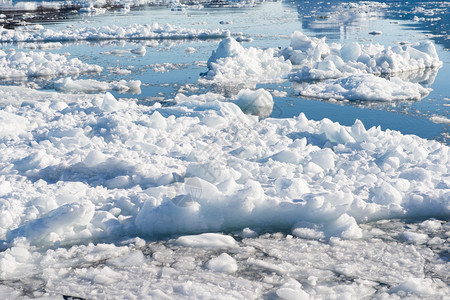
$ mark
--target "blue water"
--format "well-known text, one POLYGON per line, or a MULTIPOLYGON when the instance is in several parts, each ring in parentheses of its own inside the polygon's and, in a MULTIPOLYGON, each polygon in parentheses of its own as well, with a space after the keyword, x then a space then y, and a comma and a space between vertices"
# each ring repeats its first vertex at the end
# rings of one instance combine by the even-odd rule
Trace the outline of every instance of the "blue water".
MULTIPOLYGON (((398 130, 406 134, 414 134, 427 139, 437 139, 449 145, 449 125, 432 123, 430 119, 433 115, 449 117, 450 93, 449 83, 450 73, 450 42, 448 38, 450 6, 442 2, 410 1, 384 1, 389 7, 373 7, 366 10, 351 9, 341 1, 297 1, 266 2, 250 8, 218 8, 188 9, 184 12, 173 12, 165 6, 148 6, 137 8, 126 14, 115 11, 95 16, 76 14, 56 14, 53 20, 28 19, 33 23, 42 23, 52 29, 64 28, 70 25, 83 26, 97 26, 109 24, 125 25, 136 23, 167 23, 189 28, 228 29, 233 33, 241 32, 254 41, 243 43, 244 47, 288 47, 291 35, 296 29, 310 36, 327 37, 327 43, 353 41, 394 45, 401 41, 413 42, 431 40, 435 43, 444 66, 437 72, 434 82, 428 85, 434 90, 422 101, 386 103, 344 102, 337 103, 300 97, 294 83, 270 84, 256 86, 287 92, 287 97, 275 98, 275 107, 271 117, 291 117, 303 112, 308 118, 319 120, 325 118, 347 125, 352 125, 356 119, 361 119, 367 128, 380 125, 382 129, 398 130), (381 35, 369 35, 374 30, 381 31, 381 35), (425 19, 418 22, 413 21, 414 16, 425 19), (231 24, 221 25, 219 21, 226 21, 231 24), (434 15, 429 15, 432 8, 434 15)), ((130 41, 85 42, 65 43, 61 49, 48 51, 59 53, 71 52, 71 57, 77 57, 85 62, 102 66, 106 69, 100 74, 83 75, 79 77, 106 81, 122 79, 129 80, 142 80, 141 94, 120 94, 113 92, 117 97, 136 98, 143 104, 173 98, 183 85, 189 84, 197 90, 184 92, 190 94, 211 91, 220 92, 230 97, 239 91, 239 87, 216 87, 198 84, 199 73, 206 71, 204 63, 221 40, 202 40, 130 41), (138 56, 128 53, 121 55, 104 55, 108 51, 133 49, 145 44, 147 52, 145 56, 138 56), (154 71, 151 65, 163 63, 177 64, 176 69, 163 73, 154 71), (115 67, 132 70, 131 75, 115 75, 109 71, 115 67), (190 46, 196 49, 196 53, 188 53, 184 50, 190 46)), ((52 90, 54 81, 60 78, 44 79, 31 79, 43 89, 52 90)), ((20 48, 26 51, 21 44, 3 44, 1 49, 20 48)), ((23 80, 0 82, 0 84, 28 84, 23 80)))

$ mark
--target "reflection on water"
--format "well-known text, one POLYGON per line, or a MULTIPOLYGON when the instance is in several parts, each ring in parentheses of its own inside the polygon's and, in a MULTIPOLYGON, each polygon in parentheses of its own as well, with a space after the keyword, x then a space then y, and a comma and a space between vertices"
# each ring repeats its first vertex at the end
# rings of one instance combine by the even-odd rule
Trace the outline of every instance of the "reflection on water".
POLYGON ((303 29, 307 29, 334 39, 346 39, 350 33, 354 31, 356 27, 369 27, 371 21, 383 18, 385 13, 383 9, 388 6, 384 3, 370 2, 360 4, 352 2, 334 1, 328 1, 325 3, 321 1, 288 1, 296 6, 303 29))
POLYGON ((420 83, 422 86, 427 87, 431 87, 435 80, 439 70, 439 68, 426 68, 424 69, 418 69, 410 71, 403 72, 398 74, 394 74, 393 76, 398 77, 405 81, 416 83, 420 83))
POLYGON ((450 2, 444 1, 381 1, 377 2, 373 1, 351 1, 353 2, 339 0, 319 1, 285 0, 284 5, 294 7, 298 12, 298 17, 302 24, 302 28, 316 33, 320 36, 326 36, 333 39, 347 39, 349 35, 362 28, 370 28, 371 22, 381 19, 388 19, 394 24, 398 21, 409 21, 409 24, 404 25, 430 34, 430 38, 434 40, 437 44, 443 44, 445 49, 450 49, 450 41, 448 33, 450 32, 450 2))
POLYGON ((446 1, 398 1, 391 3, 391 9, 387 10, 386 15, 387 18, 395 20, 399 20, 414 21, 414 23, 405 25, 416 30, 422 31, 431 34, 428 36, 438 44, 442 44, 446 50, 450 49, 450 41, 449 37, 450 27, 450 2, 446 1))

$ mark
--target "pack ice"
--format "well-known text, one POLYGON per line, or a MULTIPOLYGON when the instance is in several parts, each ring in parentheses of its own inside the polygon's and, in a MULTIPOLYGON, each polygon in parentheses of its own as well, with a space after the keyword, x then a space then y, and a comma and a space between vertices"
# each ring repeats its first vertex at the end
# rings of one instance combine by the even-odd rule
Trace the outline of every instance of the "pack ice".
MULTIPOLYGON (((292 119, 263 119, 247 115, 232 101, 218 101, 221 96, 210 94, 187 97, 179 94, 176 105, 169 107, 145 107, 132 102, 116 99, 109 93, 103 95, 60 97, 60 101, 48 100, 44 94, 20 88, 6 88, 15 91, 3 96, 4 108, 0 111, 2 156, 0 162, 2 183, 0 193, 2 199, 0 233, 3 240, 9 245, 22 237, 35 246, 68 245, 84 240, 110 239, 117 236, 136 236, 151 237, 185 233, 238 230, 247 227, 270 228, 291 228, 301 236, 305 230, 318 238, 331 237, 360 238, 364 235, 358 224, 383 218, 444 216, 449 214, 449 148, 440 143, 377 128, 366 129, 359 120, 349 128, 327 120, 311 121, 302 114, 292 119), (28 100, 19 106, 12 106, 7 98, 26 93, 28 100)), ((241 99, 268 97, 262 91, 256 92, 242 91, 241 99)))
POLYGON ((26 77, 65 75, 85 73, 96 72, 101 72, 103 68, 97 65, 92 65, 82 62, 77 58, 68 59, 68 55, 54 54, 52 53, 28 51, 30 52, 18 51, 12 51, 7 53, 0 49, 0 78, 4 79, 26 77))
POLYGON ((223 38, 229 36, 231 32, 224 30, 190 29, 168 24, 162 26, 155 22, 151 24, 133 24, 124 26, 112 25, 107 25, 99 27, 86 27, 57 30, 47 29, 41 25, 26 26, 14 29, 0 28, 0 42, 54 42, 88 40, 134 39, 169 39, 192 38, 223 38))

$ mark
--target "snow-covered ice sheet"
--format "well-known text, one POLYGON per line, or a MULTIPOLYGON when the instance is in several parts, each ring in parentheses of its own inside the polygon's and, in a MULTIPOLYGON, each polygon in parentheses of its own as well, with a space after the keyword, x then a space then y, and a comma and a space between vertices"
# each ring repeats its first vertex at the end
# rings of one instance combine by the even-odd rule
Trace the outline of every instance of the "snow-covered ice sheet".
POLYGON ((194 38, 222 38, 230 36, 230 32, 226 30, 190 29, 168 24, 162 26, 157 23, 151 24, 133 24, 125 26, 109 25, 98 27, 89 27, 75 28, 60 30, 45 29, 43 25, 38 25, 22 27, 12 30, 10 29, 0 28, 0 42, 34 42, 51 41, 55 42, 68 41, 91 40, 131 39, 171 39, 194 38))
POLYGON ((349 128, 326 119, 319 121, 308 120, 303 114, 291 119, 260 119, 246 114, 233 102, 267 106, 272 96, 265 91, 243 91, 237 99, 225 99, 222 95, 210 94, 190 96, 178 95, 173 106, 143 106, 131 100, 118 100, 109 93, 97 95, 74 95, 39 92, 19 87, 4 87, 0 100, 0 245, 0 293, 9 297, 65 295, 90 298, 94 289, 99 297, 206 297, 257 298, 274 293, 281 298, 300 293, 305 296, 331 298, 344 294, 356 297, 372 295, 395 297, 409 296, 435 298, 449 293, 445 281, 447 263, 438 254, 448 248, 448 223, 429 218, 447 218, 450 210, 449 148, 441 143, 378 128, 365 129, 359 120, 349 128), (394 234, 386 235, 394 218, 429 219, 419 225, 396 225, 394 234), (264 236, 257 238, 259 232, 275 229, 291 232, 294 236, 264 236), (175 235, 171 241, 146 243, 143 239, 167 239, 175 235), (221 231, 238 235, 212 233, 221 231))
POLYGON ((430 93, 430 89, 423 88, 420 84, 416 83, 407 82, 397 77, 393 77, 389 79, 378 77, 372 74, 366 74, 364 75, 353 75, 339 79, 327 80, 316 83, 306 84, 300 88, 300 94, 303 96, 326 99, 347 100, 387 101, 410 100, 420 100, 430 93))
POLYGON ((0 79, 5 79, 23 77, 27 77, 64 75, 86 73, 97 72, 101 72, 103 68, 97 65, 92 65, 84 63, 77 58, 68 58, 69 55, 65 55, 42 52, 36 52, 32 51, 28 52, 18 51, 11 51, 7 53, 1 50, 0 51, 0 79))
MULTIPOLYGON (((360 238, 363 234, 358 224, 373 220, 396 217, 440 217, 449 214, 449 148, 443 144, 376 128, 366 130, 359 120, 349 128, 327 120, 311 121, 302 114, 292 119, 266 119, 259 121, 257 117, 245 115, 233 101, 220 102, 221 96, 210 94, 189 97, 179 96, 176 105, 169 107, 138 105, 135 101, 115 99, 111 94, 70 96, 59 95, 60 101, 49 100, 46 95, 19 87, 14 93, 5 93, 0 99, 4 106, 0 116, 1 180, 5 183, 0 190, 2 199, 0 237, 10 245, 23 238, 34 246, 69 245, 83 241, 109 240, 122 236, 158 237, 174 234, 237 230, 247 227, 272 228, 294 228, 297 232, 314 230, 317 238, 343 237, 360 238), (13 107, 11 97, 20 98, 22 93, 27 93, 27 102, 13 107)), ((261 92, 247 93, 244 98, 247 103, 252 96, 256 105, 271 98, 261 92)))

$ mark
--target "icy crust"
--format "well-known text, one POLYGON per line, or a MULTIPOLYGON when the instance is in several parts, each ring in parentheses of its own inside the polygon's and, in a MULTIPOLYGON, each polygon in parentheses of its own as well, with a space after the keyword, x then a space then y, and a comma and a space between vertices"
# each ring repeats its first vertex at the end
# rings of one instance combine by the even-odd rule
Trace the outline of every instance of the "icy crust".
POLYGON ((424 88, 418 83, 407 82, 397 77, 393 77, 389 79, 385 79, 371 74, 353 75, 340 79, 328 80, 313 84, 304 85, 300 90, 300 95, 310 97, 328 99, 345 100, 386 101, 419 100, 428 95, 431 89, 424 88))
POLYGON ((400 217, 436 217, 449 215, 449 147, 437 142, 374 127, 367 131, 359 120, 351 127, 342 126, 327 119, 319 121, 308 120, 303 114, 293 119, 267 119, 260 121, 256 117, 245 115, 237 105, 231 102, 218 102, 219 96, 212 94, 182 98, 177 105, 162 108, 158 103, 151 107, 141 106, 132 101, 118 100, 111 95, 60 96, 58 101, 48 100, 47 95, 23 89, 15 89, 15 93, 6 93, 0 100, 5 103, 0 115, 0 236, 9 246, 20 240, 35 246, 69 245, 83 241, 114 240, 122 236, 160 237, 175 234, 225 231, 247 228, 292 228, 295 235, 319 240, 334 237, 357 239, 364 236, 359 224, 373 220, 400 217), (21 98, 26 94, 28 100, 19 106, 12 106, 10 97, 21 98))
POLYGON ((168 24, 161 26, 156 22, 152 24, 135 24, 124 26, 111 25, 98 27, 89 27, 66 29, 57 31, 50 29, 46 29, 41 25, 37 25, 26 27, 22 27, 12 30, 0 28, 0 42, 55 42, 68 41, 91 40, 128 39, 172 39, 195 38, 222 38, 230 36, 230 32, 226 30, 222 30, 190 29, 168 24))
POLYGON ((287 76, 292 68, 291 62, 277 55, 278 49, 260 49, 252 47, 245 48, 233 38, 230 37, 223 40, 215 51, 213 51, 207 63, 208 71, 202 78, 218 83, 255 82, 265 82, 278 81, 287 76))
POLYGON ((324 38, 317 38, 309 37, 298 31, 292 35, 290 46, 282 51, 283 56, 291 61, 299 70, 291 75, 292 80, 306 80, 317 79, 321 80, 325 79, 343 77, 351 75, 364 74, 370 73, 375 74, 395 74, 428 68, 437 68, 442 66, 433 43, 428 41, 417 43, 411 45, 385 46, 378 44, 367 44, 365 45, 354 42, 343 44, 332 43, 331 45, 327 44, 324 38))
POLYGON ((101 72, 103 68, 97 65, 92 65, 81 62, 78 58, 74 58, 70 59, 65 55, 42 52, 36 52, 32 51, 28 52, 17 51, 5 52, 0 49, 0 79, 4 79, 22 77, 47 76, 77 74, 82 73, 101 72))

